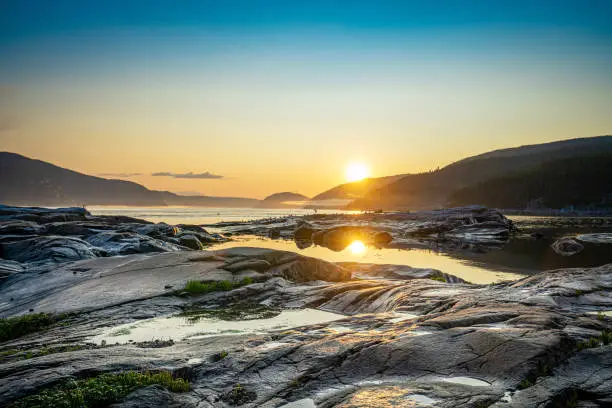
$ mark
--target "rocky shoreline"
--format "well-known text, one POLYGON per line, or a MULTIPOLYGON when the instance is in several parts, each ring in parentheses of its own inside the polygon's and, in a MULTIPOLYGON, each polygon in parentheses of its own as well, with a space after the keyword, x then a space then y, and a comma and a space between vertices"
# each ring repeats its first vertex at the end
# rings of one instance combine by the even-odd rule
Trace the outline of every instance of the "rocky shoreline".
POLYGON ((335 214, 317 214, 299 217, 287 217, 247 222, 210 224, 206 226, 220 228, 229 235, 254 235, 263 237, 293 239, 301 249, 313 245, 320 245, 339 252, 356 239, 360 240, 369 245, 402 248, 438 248, 451 249, 455 248, 481 250, 500 246, 507 242, 511 235, 518 232, 512 221, 507 218, 499 211, 479 206, 457 208, 409 213, 400 212, 386 213, 335 214))
POLYGON ((188 392, 173 392, 171 386, 143 385, 113 402, 113 407, 370 407, 413 406, 464 407, 603 407, 612 405, 612 284, 612 265, 547 271, 517 281, 485 285, 469 284, 447 272, 406 266, 327 262, 289 252, 247 247, 218 250, 203 248, 241 233, 285 238, 340 249, 355 236, 371 244, 482 248, 501 245, 517 230, 512 222, 496 211, 475 207, 409 214, 375 214, 296 217, 222 226, 227 235, 207 233, 206 226, 154 224, 126 217, 93 216, 82 209, 37 209, 0 206, 0 314, 5 324, 21 316, 41 315, 54 317, 39 330, 6 339, 0 345, 0 406, 25 406, 24 399, 74 380, 127 372, 165 371, 190 383, 188 392), (177 321, 177 338, 154 338, 177 321), (270 318, 279 320, 278 326, 267 328, 256 325, 270 318), (143 342, 136 335, 149 329, 154 335, 143 342), (198 333, 181 338, 178 332, 187 328, 198 333), (211 326, 223 328, 211 333, 211 326))

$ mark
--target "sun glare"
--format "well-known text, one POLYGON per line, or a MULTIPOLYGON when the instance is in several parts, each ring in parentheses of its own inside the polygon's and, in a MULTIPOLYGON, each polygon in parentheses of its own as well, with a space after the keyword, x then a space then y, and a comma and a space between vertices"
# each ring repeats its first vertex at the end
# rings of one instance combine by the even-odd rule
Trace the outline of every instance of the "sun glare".
POLYGON ((367 166, 362 163, 352 163, 347 166, 346 171, 346 181, 353 182, 363 180, 369 176, 369 170, 367 166))
POLYGON ((350 251, 353 255, 361 255, 365 253, 366 249, 366 247, 364 243, 358 240, 356 240, 351 243, 348 247, 350 251))

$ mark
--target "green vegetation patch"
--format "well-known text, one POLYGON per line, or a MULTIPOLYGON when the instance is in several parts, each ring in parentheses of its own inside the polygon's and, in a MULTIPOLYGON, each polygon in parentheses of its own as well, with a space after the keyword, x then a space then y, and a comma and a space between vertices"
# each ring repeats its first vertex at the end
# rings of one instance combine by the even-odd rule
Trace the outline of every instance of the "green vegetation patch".
POLYGON ((21 316, 9 318, 4 318, 0 319, 0 342, 2 342, 21 337, 28 334, 46 329, 69 316, 68 314, 53 315, 45 313, 39 313, 37 314, 29 314, 21 316))
POLYGON ((188 320, 189 323, 194 323, 203 318, 209 318, 230 321, 240 321, 272 318, 277 316, 281 313, 281 309, 273 308, 263 305, 242 303, 244 304, 235 304, 228 308, 214 309, 207 309, 192 307, 185 309, 180 315, 188 320))
POLYGON ((254 281, 250 278, 247 277, 238 282, 232 282, 227 280, 219 281, 206 281, 190 280, 187 282, 183 291, 193 294, 200 294, 212 292, 225 291, 229 291, 239 287, 251 284, 254 281))
POLYGON ((536 370, 528 374, 526 378, 522 380, 518 386, 519 391, 520 390, 528 388, 534 385, 539 377, 550 376, 552 372, 551 368, 547 364, 540 362, 536 370))
POLYGON ((128 328, 121 328, 123 329, 119 329, 111 333, 110 336, 115 337, 120 336, 127 335, 131 334, 131 330, 128 328))
POLYGON ((442 282, 446 283, 446 279, 444 277, 437 275, 435 276, 430 276, 429 280, 430 279, 436 281, 442 282))
POLYGON ((189 382, 181 378, 173 378, 171 373, 166 371, 156 372, 140 372, 130 371, 125 373, 115 374, 103 374, 96 377, 74 381, 70 381, 60 386, 54 388, 43 390, 37 394, 25 397, 12 404, 11 408, 41 408, 45 407, 66 408, 101 408, 120 400, 136 389, 156 384, 160 385, 173 392, 187 392, 190 388, 189 382))
POLYGON ((585 341, 577 343, 577 350, 580 351, 584 349, 593 348, 597 347, 601 345, 609 345, 612 341, 612 331, 605 330, 597 337, 592 337, 585 341))
POLYGON ((240 384, 236 384, 230 391, 223 395, 221 399, 227 402, 231 405, 243 405, 250 402, 257 400, 257 394, 253 391, 247 389, 240 384))

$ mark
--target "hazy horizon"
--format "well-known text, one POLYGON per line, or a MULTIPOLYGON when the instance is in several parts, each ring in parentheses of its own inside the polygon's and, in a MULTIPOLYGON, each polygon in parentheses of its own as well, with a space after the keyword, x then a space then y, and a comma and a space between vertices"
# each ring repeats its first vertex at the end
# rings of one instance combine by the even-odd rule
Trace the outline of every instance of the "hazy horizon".
POLYGON ((308 2, 251 1, 187 2, 179 9, 170 2, 66 1, 50 3, 23 1, 0 5, 0 148, 88 174, 131 180, 154 190, 262 198, 275 192, 290 191, 312 196, 347 180, 346 166, 358 162, 373 177, 425 171, 495 149, 612 133, 612 3, 603 1, 471 2, 450 1, 308 2))

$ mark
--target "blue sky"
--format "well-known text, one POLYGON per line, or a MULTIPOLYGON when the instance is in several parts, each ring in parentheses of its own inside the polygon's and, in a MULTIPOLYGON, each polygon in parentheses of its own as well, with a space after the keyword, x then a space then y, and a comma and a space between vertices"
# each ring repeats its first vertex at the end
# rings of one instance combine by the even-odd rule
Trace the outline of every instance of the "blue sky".
POLYGON ((90 173, 212 173, 227 176, 222 180, 179 180, 141 177, 134 179, 152 188, 261 196, 283 190, 314 194, 343 180, 343 167, 354 160, 368 163, 374 176, 426 170, 490 149, 612 132, 612 1, 484 1, 122 1, 4 1, 0 6, 0 149, 14 151, 90 173))
POLYGON ((610 26, 611 2, 604 0, 540 0, 536 1, 516 0, 434 0, 426 1, 394 0, 365 1, 361 0, 329 1, 314 0, 306 1, 263 0, 187 1, 134 0, 124 1, 113 0, 105 1, 79 0, 67 1, 22 0, 3 2, 2 34, 5 41, 21 37, 56 34, 112 27, 147 27, 151 28, 168 27, 252 28, 327 25, 356 30, 364 29, 401 30, 420 28, 440 28, 498 24, 523 26, 528 25, 546 25, 571 28, 581 27, 595 34, 610 35, 612 31, 610 26))

